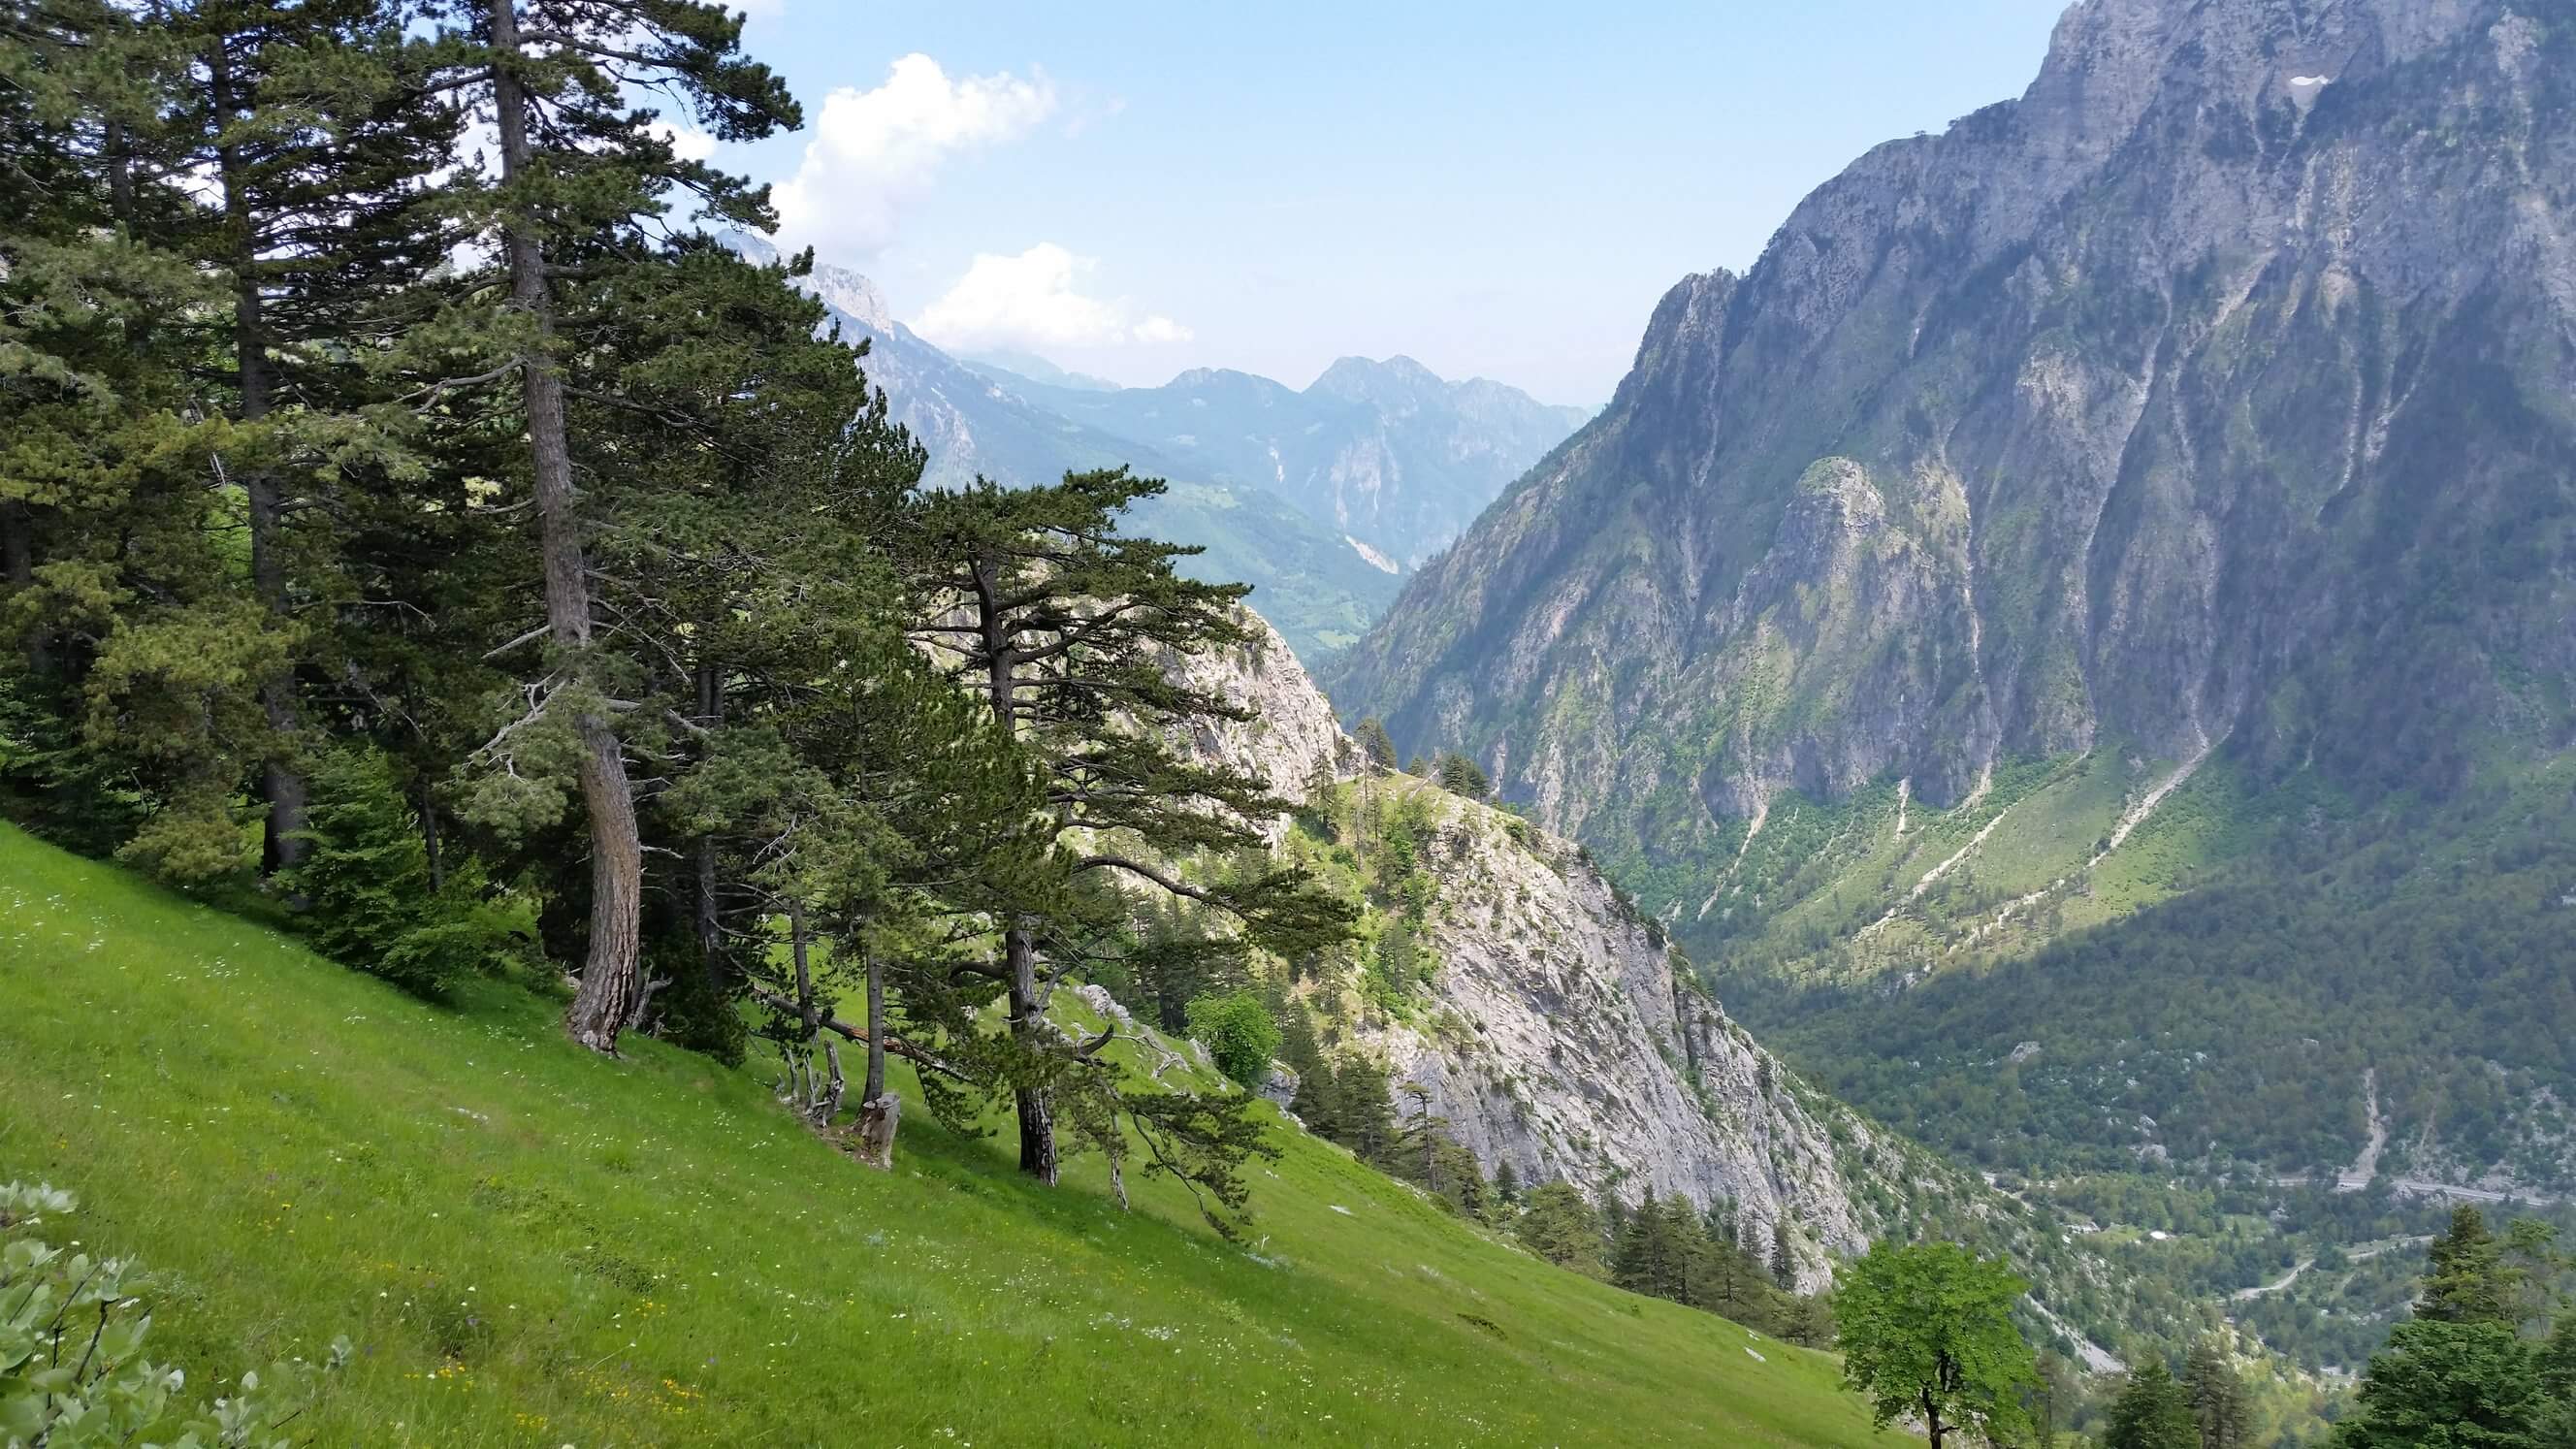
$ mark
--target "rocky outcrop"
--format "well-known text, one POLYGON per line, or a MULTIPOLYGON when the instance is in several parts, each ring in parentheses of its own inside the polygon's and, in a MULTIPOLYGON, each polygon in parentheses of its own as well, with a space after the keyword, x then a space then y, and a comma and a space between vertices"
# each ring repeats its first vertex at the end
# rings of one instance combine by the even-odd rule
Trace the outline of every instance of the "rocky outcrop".
POLYGON ((1503 496, 1328 677, 1346 711, 1383 715, 1405 749, 1465 748, 1546 823, 1666 882, 1659 906, 1691 907, 1780 790, 1832 797, 1897 777, 1935 809, 1960 802, 1998 761, 2118 746, 2161 761, 2195 760, 2220 741, 2259 778, 2311 765, 2347 786, 2443 789, 2462 778, 2481 740, 2555 749, 2576 737, 2576 554, 2576 111, 2576 25, 2524 0, 2087 0, 2069 9, 2031 90, 1928 136, 1881 145, 1804 201, 1747 274, 1686 278, 1662 300, 1611 408, 1503 496))
POLYGON ((1854 1189, 1874 1156, 1895 1176, 1904 1151, 1847 1110, 1810 1092, 1703 993, 1688 964, 1571 843, 1425 783, 1397 777, 1378 788, 1422 795, 1437 827, 1425 866, 1437 887, 1416 944, 1436 961, 1427 1008, 1411 1021, 1382 1017, 1353 1034, 1389 1061, 1397 1085, 1423 1088, 1426 1106, 1491 1174, 1507 1162, 1522 1183, 1564 1180, 1635 1203, 1648 1191, 1705 1206, 1729 1198, 1762 1235, 1783 1216, 1794 1225, 1804 1287, 1829 1281, 1826 1255, 1864 1251, 1874 1228, 1854 1189))
MULTIPOLYGON (((1283 639, 1257 613, 1245 608, 1238 615, 1254 632, 1249 646, 1228 652, 1167 656, 1163 667, 1176 681, 1249 710, 1248 720, 1209 724, 1172 743, 1203 762, 1266 780, 1269 794, 1292 805, 1304 802, 1316 782, 1336 778, 1351 751, 1328 702, 1283 639)), ((1254 823, 1274 847, 1285 836, 1286 815, 1254 823)))
MULTIPOLYGON (((1878 1175, 1901 1197, 1922 1156, 1804 1086, 1706 997, 1688 963, 1575 846, 1506 813, 1397 774, 1368 783, 1383 810, 1403 796, 1430 826, 1420 865, 1433 887, 1414 942, 1435 965, 1416 1009, 1397 1014, 1355 1009, 1349 1042, 1386 1060, 1397 1088, 1415 1087, 1490 1176, 1508 1162, 1523 1184, 1560 1180, 1636 1203, 1649 1191, 1706 1206, 1726 1198, 1766 1238, 1774 1220, 1789 1219, 1803 1286, 1829 1282, 1828 1255, 1864 1250, 1875 1226, 1858 1184, 1878 1175)), ((1186 742, 1201 759, 1263 774, 1287 798, 1302 798, 1317 775, 1357 769, 1359 757, 1304 672, 1265 629, 1251 648, 1176 662, 1175 671, 1195 685, 1255 707, 1259 719, 1210 727, 1186 742)), ((1269 823, 1275 842, 1288 822, 1269 823)))

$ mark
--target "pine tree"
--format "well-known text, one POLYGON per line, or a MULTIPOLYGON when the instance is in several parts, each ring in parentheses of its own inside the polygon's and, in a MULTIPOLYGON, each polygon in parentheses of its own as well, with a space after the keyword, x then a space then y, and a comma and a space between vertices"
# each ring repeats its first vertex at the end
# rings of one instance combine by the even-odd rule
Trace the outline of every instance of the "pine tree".
POLYGON ((1784 1292, 1793 1292, 1797 1284, 1797 1262, 1793 1249, 1788 1219, 1785 1214, 1773 1220, 1769 1250, 1769 1270, 1775 1285, 1784 1292))
POLYGON ((2336 1449, 2394 1449, 2432 1443, 2481 1445, 2489 1449, 2544 1449, 2540 1434, 2553 1415, 2548 1389, 2552 1346, 2539 1348, 2519 1334, 2516 1271, 2504 1264, 2502 1250, 2475 1207, 2456 1208, 2449 1226, 2430 1246, 2423 1293, 2412 1318, 2392 1329, 2385 1347, 2371 1358, 2356 1396, 2356 1412, 2336 1426, 2336 1449))
POLYGON ((2429 1444, 2473 1444, 2485 1449, 2550 1449, 2537 1436, 2548 1411, 2532 1346, 2505 1323, 2417 1318, 2393 1328, 2386 1346, 2371 1359, 2356 1395, 2356 1411, 2336 1427, 2335 1449, 2410 1449, 2429 1444))
POLYGON ((2423 1292, 2413 1311, 2419 1320, 2453 1323, 2517 1323, 2517 1276, 2504 1264, 2502 1247, 2485 1224, 2483 1215, 2477 1207, 2465 1204, 2455 1207, 2449 1226, 2430 1245, 2423 1292))
POLYGON ((1334 1139, 1352 1150, 1363 1161, 1382 1164, 1388 1160, 1394 1141, 1394 1116, 1386 1068, 1361 1052, 1347 1050, 1335 1062, 1331 1076, 1331 1092, 1340 1133, 1334 1139))
POLYGON ((475 172, 459 172, 448 186, 458 210, 497 237, 505 280, 473 292, 446 337, 477 330, 503 344, 498 362, 450 387, 516 381, 542 590, 546 670, 526 692, 531 705, 510 734, 548 716, 567 715, 591 865, 587 959, 564 1025, 571 1038, 592 1050, 609 1054, 640 1006, 644 851, 625 745, 635 723, 619 706, 620 672, 599 645, 601 627, 586 540, 602 523, 577 489, 565 365, 585 344, 561 291, 576 282, 598 296, 649 288, 656 228, 677 192, 713 220, 765 230, 772 220, 764 191, 677 154, 653 110, 628 103, 637 90, 675 97, 720 140, 752 140, 801 123, 801 113, 776 76, 739 53, 740 16, 700 0, 431 0, 446 72, 434 85, 489 106, 497 138, 497 185, 475 172))
POLYGON ((1561 1181, 1550 1181, 1529 1192, 1526 1208, 1514 1226, 1514 1234, 1532 1251, 1553 1264, 1590 1277, 1602 1278, 1606 1272, 1602 1258, 1603 1228, 1598 1214, 1577 1188, 1561 1181))
POLYGON ((1698 1219, 1686 1200, 1675 1197, 1658 1198, 1650 1190, 1627 1220, 1619 1236, 1612 1264, 1612 1282, 1630 1291, 1680 1302, 1689 1302, 1695 1241, 1700 1237, 1698 1219))
POLYGON ((2109 1409, 2101 1442, 2104 1449, 2193 1449, 2201 1442, 2187 1394, 2161 1361, 2151 1361, 2133 1370, 2109 1409))
POLYGON ((2244 1449, 2251 1433, 2250 1408, 2244 1383, 2214 1342, 2203 1340, 2191 1347, 2181 1381, 2199 1436, 2200 1449, 2244 1449))
POLYGON ((1398 753, 1382 721, 1374 715, 1362 718, 1354 733, 1354 738, 1360 750, 1364 767, 1373 773, 1383 773, 1395 769, 1398 753))
POLYGON ((1402 1175, 1437 1196, 1445 1193, 1439 1150, 1446 1120, 1429 1112, 1430 1089, 1425 1084, 1407 1081, 1398 1089, 1410 1107, 1394 1143, 1394 1157, 1402 1175))
POLYGON ((1443 751, 1438 758, 1435 767, 1437 781, 1444 790, 1471 800, 1484 801, 1492 792, 1492 785, 1482 768, 1470 757, 1454 751, 1443 751))
MULTIPOLYGON (((1058 485, 1012 491, 986 482, 923 500, 904 546, 912 588, 924 611, 914 630, 1037 761, 1050 782, 1054 821, 1070 845, 1076 875, 1103 872, 1192 903, 1229 927, 1163 946, 1218 961, 1258 947, 1293 957, 1348 935, 1351 911, 1313 889, 1302 869, 1266 868, 1202 885, 1161 862, 1257 850, 1262 839, 1249 823, 1286 810, 1253 775, 1190 763, 1168 741, 1200 726, 1249 718, 1241 704, 1175 680, 1163 665, 1172 656, 1243 647, 1252 639, 1237 606, 1246 589, 1185 579, 1174 565, 1193 551, 1119 533, 1123 511, 1164 487, 1119 470, 1069 475, 1058 485), (1107 840, 1137 839, 1161 861, 1126 853, 1107 840)), ((1043 1016, 1053 984, 1080 961, 1084 927, 1019 910, 1002 918, 1003 958, 986 969, 1006 990, 1006 1021, 1025 1061, 1015 1096, 1023 1171, 1053 1184, 1059 1171, 1049 1096, 1065 1072, 1081 1067, 1097 1045, 1067 1051, 1043 1016)))
MULTIPOLYGON (((388 448, 358 411, 380 397, 363 364, 405 319, 400 302, 411 285, 444 261, 457 236, 424 202, 431 175, 450 165, 465 116, 459 108, 422 92, 400 15, 375 0, 198 0, 176 18, 177 41, 190 55, 196 159, 221 187, 220 220, 199 250, 228 277, 227 352, 231 418, 226 472, 242 493, 251 592, 294 651, 310 652, 297 617, 336 593, 324 527, 347 513, 331 486, 363 452, 388 448)), ((279 670, 256 685, 270 740, 258 787, 266 808, 263 871, 290 867, 298 857, 305 791, 299 760, 305 715, 291 670, 279 670)))
POLYGON ((297 923, 324 954, 430 998, 444 997, 475 974, 494 969, 524 946, 512 912, 484 900, 480 872, 462 871, 433 886, 423 834, 383 755, 361 748, 346 748, 318 757, 308 822, 295 842, 294 863, 279 880, 307 904, 297 923))
POLYGON ((2076 1374, 2069 1364, 2052 1349, 2043 1349, 2038 1357, 2036 1378, 2029 1393, 2029 1415, 2034 1435, 2035 1449, 2057 1449, 2060 1425, 2070 1417, 2069 1409, 2076 1400, 2076 1374))
POLYGON ((193 373, 203 341, 187 323, 213 303, 215 284, 190 258, 205 212, 190 189, 186 59, 172 32, 118 6, 66 0, 11 8, 0 53, 0 121, 9 141, 6 189, 18 204, 0 248, 0 349, 9 383, 0 401, 0 635, 20 641, 7 691, 41 736, 38 767, 53 783, 98 789, 121 854, 175 879, 206 881, 241 865, 238 786, 268 735, 246 682, 278 668, 283 642, 244 600, 238 571, 222 543, 226 429, 199 405, 193 373))

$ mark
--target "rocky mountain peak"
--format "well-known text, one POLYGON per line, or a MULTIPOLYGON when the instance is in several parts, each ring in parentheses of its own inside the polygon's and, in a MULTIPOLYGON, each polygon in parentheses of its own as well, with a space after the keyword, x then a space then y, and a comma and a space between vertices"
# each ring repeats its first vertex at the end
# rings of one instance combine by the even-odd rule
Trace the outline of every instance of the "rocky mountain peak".
POLYGON ((1713 873, 1779 789, 1841 796, 1872 780, 1909 779, 1916 798, 1946 807, 2005 759, 2067 755, 2110 741, 2169 762, 2225 744, 2261 773, 2312 764, 2354 784, 2455 784, 2467 734, 2568 739, 2576 650, 2560 625, 2576 567, 2559 547, 2505 548, 2503 538, 2567 526, 2576 442, 2576 168, 2576 28, 2504 0, 2090 0, 2069 10, 2033 86, 1934 135, 1881 145, 1802 201, 1746 276, 1690 276, 1661 299, 1610 410, 1505 495, 1332 670, 1345 709, 1382 715, 1408 748, 1464 747, 1545 820, 1644 870, 1713 873))
POLYGON ((1308 392, 1381 404, 1405 404, 1418 397, 1443 393, 1454 386, 1411 357, 1396 355, 1381 361, 1351 355, 1336 360, 1309 387, 1308 392))
POLYGON ((844 267, 818 262, 806 283, 807 289, 820 299, 880 336, 891 333, 897 323, 880 289, 866 276, 844 267))

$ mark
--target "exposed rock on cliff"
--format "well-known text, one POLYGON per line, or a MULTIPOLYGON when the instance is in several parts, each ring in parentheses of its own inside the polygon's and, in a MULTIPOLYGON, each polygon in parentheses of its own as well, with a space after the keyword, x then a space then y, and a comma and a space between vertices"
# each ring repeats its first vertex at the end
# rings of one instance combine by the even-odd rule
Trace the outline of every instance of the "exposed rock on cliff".
MULTIPOLYGON (((1386 1060, 1398 1088, 1413 1084, 1490 1176, 1507 1162, 1522 1183, 1563 1180, 1634 1203, 1649 1191, 1706 1206, 1728 1198, 1764 1236, 1775 1219, 1789 1218, 1803 1286, 1828 1282, 1827 1254, 1864 1250, 1877 1223, 1861 1184, 1885 1177, 1884 1202, 1910 1194, 1914 1175, 1943 1176, 1924 1156, 1802 1085, 1705 996, 1687 963, 1575 846, 1512 816, 1404 775, 1385 775, 1342 787, 1345 804, 1365 789, 1373 814, 1417 819, 1424 906, 1406 928, 1430 975, 1395 1011, 1365 1001, 1349 976, 1311 982, 1351 1024, 1345 1040, 1386 1060)), ((1189 744, 1202 758, 1261 773, 1285 799, 1304 799, 1315 781, 1357 767, 1360 758, 1299 666, 1266 630, 1250 649, 1198 657, 1177 666, 1193 684, 1255 706, 1260 719, 1206 730, 1189 744)), ((1329 854, 1335 846, 1309 833, 1289 842, 1286 817, 1270 833, 1292 851, 1329 854)), ((1374 849, 1354 837, 1344 850, 1374 849)))
POLYGON ((1821 1251, 1864 1251, 1875 1227, 1855 1191, 1874 1163, 1901 1182, 1905 1152, 1847 1110, 1806 1089, 1700 991, 1687 964, 1572 844, 1426 783, 1395 776, 1375 786, 1424 800, 1436 833, 1424 865, 1435 886, 1416 944, 1435 964, 1424 1009, 1408 1017, 1365 1012, 1352 1036, 1389 1059, 1396 1082, 1427 1089, 1426 1106, 1490 1173, 1508 1161, 1522 1183, 1564 1180, 1635 1203, 1648 1190, 1705 1206, 1727 1198, 1763 1233, 1783 1215, 1800 1228, 1801 1284, 1816 1288, 1829 1278, 1821 1251))
POLYGON ((1786 788, 1832 799, 1903 777, 1916 801, 1952 807, 2006 758, 2059 757, 2109 744, 2179 763, 2221 741, 2259 777, 2311 765, 2349 787, 2452 785, 2484 739, 2560 748, 2576 729, 2576 169, 2576 22, 2524 0, 2088 0, 2069 9, 2031 90, 1930 136, 1881 145, 1804 201, 1747 275, 1686 278, 1661 302, 1612 407, 1507 493, 1332 671, 1347 710, 1383 714, 1405 748, 1466 748, 1543 820, 1631 867, 1663 866, 1656 905, 1695 906, 1745 831, 1786 788))

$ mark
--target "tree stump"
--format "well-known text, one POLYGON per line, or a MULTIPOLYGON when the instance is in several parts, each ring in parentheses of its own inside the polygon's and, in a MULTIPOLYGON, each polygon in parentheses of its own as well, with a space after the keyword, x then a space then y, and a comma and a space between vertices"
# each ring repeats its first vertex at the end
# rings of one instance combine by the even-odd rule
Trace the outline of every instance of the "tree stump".
POLYGON ((890 1091, 871 1098, 862 1103, 858 1129, 858 1157, 866 1164, 890 1171, 892 1150, 898 1127, 901 1099, 890 1091))

